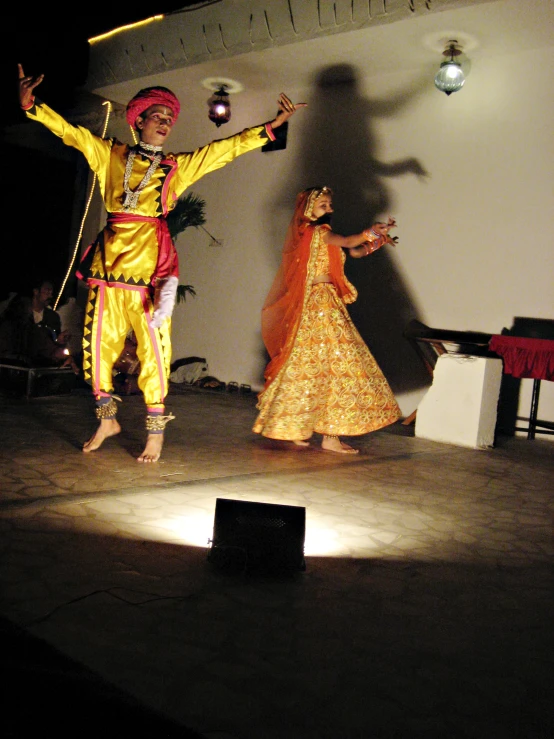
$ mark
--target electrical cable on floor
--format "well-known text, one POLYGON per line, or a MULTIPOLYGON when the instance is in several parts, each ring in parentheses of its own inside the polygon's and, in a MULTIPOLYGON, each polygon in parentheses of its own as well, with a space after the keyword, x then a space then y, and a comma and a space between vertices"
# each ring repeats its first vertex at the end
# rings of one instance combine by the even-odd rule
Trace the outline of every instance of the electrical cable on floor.
POLYGON ((96 595, 103 594, 107 594, 130 605, 139 606, 158 601, 171 600, 189 600, 195 596, 190 595, 184 596, 163 596, 156 594, 125 588, 108 588, 94 591, 70 600, 56 607, 43 616, 32 620, 23 627, 28 628, 47 621, 52 615, 68 606, 88 599, 96 595), (154 596, 138 602, 134 602, 123 597, 113 591, 122 590, 143 595, 154 596))

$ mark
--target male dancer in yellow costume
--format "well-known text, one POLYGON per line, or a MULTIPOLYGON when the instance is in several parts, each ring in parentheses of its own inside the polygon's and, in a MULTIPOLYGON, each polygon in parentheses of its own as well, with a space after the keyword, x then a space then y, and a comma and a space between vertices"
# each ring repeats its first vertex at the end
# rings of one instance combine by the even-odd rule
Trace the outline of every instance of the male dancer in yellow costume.
POLYGON ((84 256, 78 274, 89 286, 83 341, 83 367, 85 378, 91 385, 96 401, 97 430, 83 447, 84 452, 95 451, 108 438, 120 432, 113 390, 112 368, 123 348, 126 336, 132 327, 138 343, 137 352, 141 367, 138 383, 145 398, 147 442, 138 462, 156 462, 160 457, 166 423, 173 416, 164 414, 171 358, 171 319, 178 279, 177 254, 168 230, 166 217, 182 193, 205 174, 224 166, 240 155, 260 147, 274 138, 273 130, 284 123, 304 103, 295 105, 282 93, 278 99, 279 114, 270 122, 247 129, 231 137, 213 142, 192 152, 163 154, 163 146, 180 113, 180 104, 173 92, 165 87, 151 87, 140 90, 127 106, 127 121, 138 133, 139 143, 134 146, 96 136, 86 128, 72 125, 36 97, 33 92, 45 75, 27 76, 18 64, 20 105, 29 119, 42 123, 66 144, 82 152, 96 176, 108 215, 107 224, 84 256))

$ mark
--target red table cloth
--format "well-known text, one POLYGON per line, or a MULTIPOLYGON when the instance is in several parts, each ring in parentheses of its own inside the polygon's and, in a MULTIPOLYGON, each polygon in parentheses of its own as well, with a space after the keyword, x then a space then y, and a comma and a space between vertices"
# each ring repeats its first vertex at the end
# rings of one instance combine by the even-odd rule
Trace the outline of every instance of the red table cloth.
POLYGON ((489 349, 503 358, 503 372, 518 378, 529 378, 554 381, 554 340, 522 337, 506 335, 493 335, 489 342, 489 349))

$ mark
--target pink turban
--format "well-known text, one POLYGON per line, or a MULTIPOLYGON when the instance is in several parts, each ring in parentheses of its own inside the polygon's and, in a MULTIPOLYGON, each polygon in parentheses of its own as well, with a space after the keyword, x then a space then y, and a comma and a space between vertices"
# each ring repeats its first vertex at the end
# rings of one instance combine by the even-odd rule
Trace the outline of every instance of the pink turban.
POLYGON ((175 123, 180 112, 180 104, 174 93, 166 87, 156 86, 141 89, 129 102, 126 109, 126 117, 127 121, 132 128, 136 128, 135 124, 137 117, 142 115, 147 109, 154 105, 159 105, 167 107, 171 109, 175 123))

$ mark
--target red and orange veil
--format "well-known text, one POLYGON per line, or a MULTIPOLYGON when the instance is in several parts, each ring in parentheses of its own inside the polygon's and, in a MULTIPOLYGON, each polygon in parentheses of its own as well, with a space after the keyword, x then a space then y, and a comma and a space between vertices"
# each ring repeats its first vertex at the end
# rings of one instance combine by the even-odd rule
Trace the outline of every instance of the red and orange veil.
MULTIPOLYGON (((308 271, 311 253, 311 245, 317 229, 331 230, 329 225, 316 226, 313 211, 317 199, 323 195, 333 195, 329 187, 318 187, 306 189, 297 195, 294 213, 286 234, 282 255, 282 261, 262 309, 261 327, 263 340, 271 360, 265 370, 266 387, 278 373, 289 355, 292 348, 300 320, 306 292, 308 271)), ((330 247, 329 252, 330 273, 339 294, 347 304, 354 301, 356 292, 344 276, 343 267, 344 258, 340 247, 330 247)))

